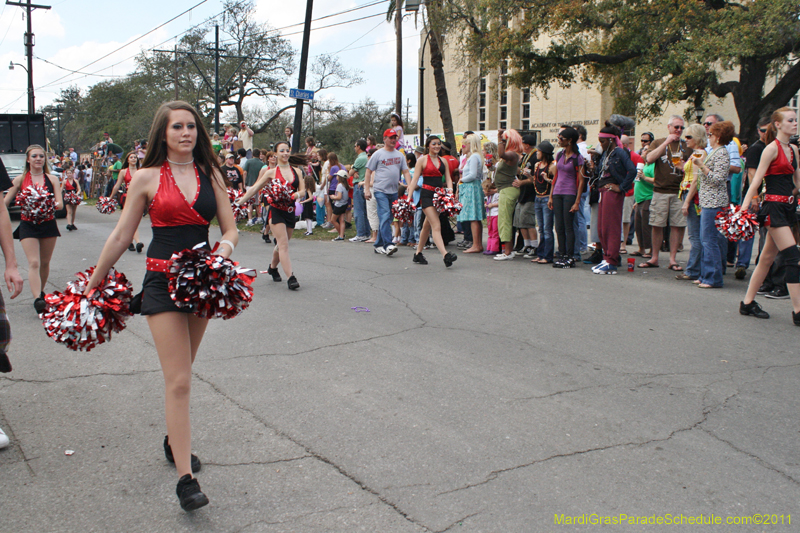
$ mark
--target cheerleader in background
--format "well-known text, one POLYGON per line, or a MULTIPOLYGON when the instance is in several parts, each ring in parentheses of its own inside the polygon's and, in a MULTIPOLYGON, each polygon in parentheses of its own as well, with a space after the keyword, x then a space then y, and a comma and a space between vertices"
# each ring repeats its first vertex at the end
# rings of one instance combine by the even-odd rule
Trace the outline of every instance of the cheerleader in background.
MULTIPOLYGON (((113 199, 118 192, 122 193, 119 200, 120 207, 124 209, 127 197, 127 193, 133 176, 140 167, 140 160, 136 151, 128 152, 120 172, 123 178, 122 180, 118 179, 114 186, 110 195, 113 199)), ((138 225, 133 236, 133 240, 128 247, 128 251, 135 251, 140 254, 143 249, 143 244, 140 240, 138 225)))
POLYGON ((81 196, 82 192, 80 184, 80 180, 77 179, 73 170, 69 168, 64 175, 65 177, 63 185, 64 199, 67 215, 66 217, 67 221, 66 229, 69 231, 78 230, 74 224, 77 208, 81 201, 81 196))
MULTIPOLYGON (((23 206, 20 225, 17 232, 29 266, 28 272, 30 288, 35 299, 33 305, 37 313, 42 313, 46 305, 43 291, 49 276, 50 262, 57 239, 60 235, 54 215, 43 222, 33 222, 23 206)), ((34 185, 43 186, 54 195, 56 210, 63 204, 61 189, 58 179, 51 175, 44 149, 38 145, 30 145, 26 151, 26 160, 23 173, 15 178, 4 200, 7 207, 19 191, 34 185)))

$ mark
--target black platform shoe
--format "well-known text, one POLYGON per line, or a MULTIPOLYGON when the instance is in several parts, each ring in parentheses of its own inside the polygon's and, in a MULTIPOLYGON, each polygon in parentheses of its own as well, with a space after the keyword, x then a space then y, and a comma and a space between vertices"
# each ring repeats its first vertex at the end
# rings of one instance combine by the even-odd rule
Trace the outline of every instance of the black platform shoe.
POLYGON ((457 255, 450 252, 447 252, 443 258, 444 263, 446 267, 450 267, 457 259, 458 257, 457 255))
POLYGON ((300 285, 295 276, 293 275, 288 278, 287 284, 288 282, 288 287, 290 290, 294 290, 299 289, 300 285))
MULTIPOLYGON (((164 443, 164 449, 166 458, 170 463, 174 463, 174 457, 171 448, 168 441, 168 436, 165 436, 164 443)), ((191 457, 191 468, 193 473, 196 473, 200 471, 202 467, 202 465, 199 459, 196 455, 192 454, 191 457)))
POLYGON ((184 511, 193 511, 206 505, 210 502, 207 497, 201 490, 198 481, 189 474, 187 474, 181 477, 177 485, 176 492, 181 506, 184 511))
POLYGON ((770 315, 762 309, 760 305, 754 300, 749 304, 744 304, 744 301, 740 302, 740 311, 739 309, 741 315, 747 315, 757 317, 757 318, 768 319, 770 315))

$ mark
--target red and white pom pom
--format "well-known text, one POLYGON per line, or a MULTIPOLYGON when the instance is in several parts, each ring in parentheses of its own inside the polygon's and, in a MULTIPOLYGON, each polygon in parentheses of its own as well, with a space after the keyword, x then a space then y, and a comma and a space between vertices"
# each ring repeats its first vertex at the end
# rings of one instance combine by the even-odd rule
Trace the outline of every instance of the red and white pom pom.
POLYGON ((178 307, 185 308, 202 318, 219 318, 228 319, 236 317, 248 307, 253 297, 252 281, 257 275, 253 269, 238 268, 238 263, 215 254, 213 250, 204 249, 205 243, 201 243, 190 250, 188 249, 173 254, 170 261, 170 269, 167 274, 170 296, 178 307))
POLYGON ((235 219, 237 223, 248 219, 248 207, 254 203, 254 199, 252 198, 242 205, 236 205, 236 202, 245 194, 239 189, 228 188, 227 191, 235 219))
POLYGON ((45 296, 46 308, 40 316, 47 334, 57 342, 64 344, 71 350, 89 351, 96 346, 110 340, 113 332, 119 332, 124 329, 126 319, 131 316, 130 305, 132 294, 132 285, 123 274, 112 269, 88 297, 83 295, 95 266, 77 274, 77 280, 69 282, 64 293, 56 292, 45 296))
POLYGON ((64 191, 63 197, 65 205, 78 205, 81 203, 81 199, 76 191, 64 191))
POLYGON ((96 206, 97 210, 102 214, 112 214, 116 212, 117 206, 117 202, 114 198, 110 197, 100 197, 97 201, 96 206))
POLYGON ((432 200, 434 208, 440 213, 444 213, 449 217, 457 215, 463 207, 461 203, 456 202, 454 193, 450 190, 445 188, 437 188, 434 192, 433 200, 432 200))
POLYGON ((756 215, 748 210, 739 210, 741 208, 730 205, 729 207, 722 210, 715 215, 715 223, 716 227, 729 241, 734 242, 742 240, 747 240, 753 237, 757 231, 759 226, 756 215))
POLYGON ((408 223, 413 220, 415 208, 411 202, 404 198, 400 198, 392 203, 392 216, 400 222, 403 223, 408 223))
POLYGON ((293 211, 295 207, 295 201, 292 197, 293 191, 286 183, 278 179, 272 179, 270 183, 266 188, 266 196, 268 204, 273 207, 286 211, 293 211))
POLYGON ((47 189, 44 185, 33 184, 17 192, 16 204, 21 207, 23 218, 37 225, 55 218, 55 201, 54 194, 47 189))

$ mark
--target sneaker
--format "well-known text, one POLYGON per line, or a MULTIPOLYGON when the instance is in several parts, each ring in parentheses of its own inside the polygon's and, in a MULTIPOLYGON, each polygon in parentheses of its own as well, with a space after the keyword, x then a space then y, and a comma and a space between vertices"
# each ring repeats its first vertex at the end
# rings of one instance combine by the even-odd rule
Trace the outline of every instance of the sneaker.
POLYGON ((131 243, 128 248, 129 251, 135 251, 135 247, 133 243, 131 243))
POLYGON ((496 255, 493 259, 498 261, 513 260, 515 256, 515 252, 511 252, 511 254, 507 255, 505 253, 501 252, 500 254, 496 255))
POLYGON ((469 241, 462 240, 457 243, 457 247, 462 248, 467 248, 471 247, 473 243, 469 241))
POLYGON ((270 266, 267 270, 267 274, 271 275, 273 281, 276 282, 280 282, 283 280, 282 279, 278 271, 277 267, 274 268, 270 266))
POLYGON ((329 229, 333 228, 333 225, 329 222, 325 222, 322 226, 323 229, 329 229))
POLYGON ((769 293, 765 295, 766 298, 773 299, 789 299, 789 294, 787 289, 784 285, 776 288, 769 293))
POLYGON ((374 247, 374 253, 379 254, 383 254, 385 255, 387 253, 385 248, 379 246, 375 246, 377 247, 374 247))
POLYGON ((747 269, 743 266, 737 266, 736 270, 734 275, 736 280, 742 280, 746 277, 747 269))
MULTIPOLYGON (((166 458, 170 463, 175 463, 174 458, 172 450, 168 440, 168 435, 165 437, 163 445, 166 458)), ((193 473, 199 472, 202 467, 201 463, 199 459, 196 455, 192 454, 191 457, 191 469, 193 473)))
POLYGON ((606 262, 602 264, 597 267, 593 269, 594 274, 600 274, 617 275, 617 267, 606 262))
POLYGON ((137 243, 135 247, 137 252, 137 253, 141 253, 143 249, 144 245, 140 242, 141 243, 137 243))
POLYGON ((457 259, 458 257, 457 255, 450 252, 447 252, 443 258, 446 267, 450 267, 457 259))
POLYGON ((769 318, 769 314, 763 310, 759 304, 755 300, 748 304, 744 304, 744 301, 740 302, 740 307, 739 311, 741 315, 749 316, 753 316, 758 318, 767 319, 769 318))
POLYGON ((246 224, 247 227, 251 227, 255 225, 255 220, 253 219, 249 219, 246 224))
POLYGON ((529 247, 529 249, 525 255, 523 257, 525 258, 532 259, 537 257, 537 248, 535 247, 529 247))
POLYGON ((598 265, 603 261, 602 256, 602 252, 599 251, 599 249, 595 249, 595 251, 587 258, 582 261, 585 264, 593 264, 598 265))
POLYGON ((553 262, 552 261, 553 268, 563 268, 564 261, 563 257, 558 255, 554 255, 553 262))
POLYGON ((397 247, 393 244, 389 244, 385 249, 385 252, 387 256, 391 256, 392 255, 397 251, 397 247))
POLYGON ((264 222, 263 218, 258 217, 254 219, 253 220, 254 224, 263 224, 264 222))
POLYGON ((288 278, 287 283, 288 287, 290 290, 294 290, 299 289, 300 285, 295 276, 293 275, 288 278))
POLYGON ((772 283, 766 282, 761 285, 757 292, 758 295, 764 295, 768 294, 773 291, 775 287, 772 283))
POLYGON ((210 502, 207 497, 201 490, 198 481, 189 474, 185 474, 179 481, 177 485, 176 492, 181 506, 184 511, 193 511, 206 505, 210 502))
POLYGON ((34 300, 33 305, 35 310, 37 314, 41 314, 45 309, 46 307, 46 303, 44 299, 40 297, 34 300))
POLYGON ((0 449, 6 448, 9 445, 10 441, 8 437, 3 431, 0 427, 0 449))
POLYGON ((596 265, 591 268, 592 272, 596 272, 594 271, 606 265, 608 265, 607 261, 603 260, 600 264, 596 265))
POLYGON ((431 243, 427 243, 423 248, 425 250, 433 249, 434 247, 435 246, 431 243))
POLYGON ((413 263, 425 265, 429 264, 428 263, 428 262, 422 253, 415 253, 413 257, 413 263))
MULTIPOLYGON (((340 236, 338 237, 334 238, 331 240, 335 242, 338 241, 344 241, 344 238, 340 236)), ((306 233, 306 235, 310 235, 310 233, 306 233)))
POLYGON ((309 236, 313 234, 313 232, 309 231, 308 231, 304 233, 305 236, 309 236))
POLYGON ((356 236, 349 239, 350 242, 363 242, 367 240, 368 238, 369 237, 360 236, 356 236))

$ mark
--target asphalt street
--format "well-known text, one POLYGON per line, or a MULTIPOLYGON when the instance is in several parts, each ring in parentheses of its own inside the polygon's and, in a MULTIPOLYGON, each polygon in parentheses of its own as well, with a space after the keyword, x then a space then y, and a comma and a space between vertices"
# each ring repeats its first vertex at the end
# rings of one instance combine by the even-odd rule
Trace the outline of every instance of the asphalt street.
MULTIPOLYGON (((747 283, 726 275, 724 289, 702 291, 663 268, 599 277, 585 267, 562 271, 520 259, 502 262, 463 253, 449 270, 431 249, 428 266, 412 265, 410 247, 389 258, 374 254, 368 244, 295 240, 290 244, 299 292, 260 274, 251 307, 235 320, 211 322, 194 368, 192 396, 193 450, 205 464, 197 477, 212 503, 191 514, 183 513, 175 496, 176 472, 164 457, 163 380, 145 319, 134 316, 125 331, 89 353, 72 352, 48 339, 33 309, 28 285, 19 299, 6 301, 15 339, 9 353, 15 371, 0 375, 0 425, 12 440, 0 454, 0 531, 293 532, 800 531, 800 448, 797 393, 800 364, 790 302, 759 299, 772 318, 763 321, 737 314, 747 283), (639 524, 584 525, 579 522, 623 517, 638 517, 639 524), (688 519, 721 517, 721 525, 689 525, 688 519), (762 525, 758 514, 774 515, 778 525, 762 525), (680 517, 684 525, 657 524, 680 517), (733 516, 745 525, 724 525, 733 516)), ((93 265, 117 217, 80 207, 75 232, 62 231, 53 259, 49 291, 62 290, 75 273, 93 265)), ((256 234, 242 233, 234 258, 244 266, 266 270, 270 249, 256 234)), ((145 270, 145 255, 127 252, 117 265, 139 289, 145 270)), ((17 241, 20 269, 27 278, 27 264, 17 241)), ((149 243, 150 228, 145 218, 141 236, 149 243)))

